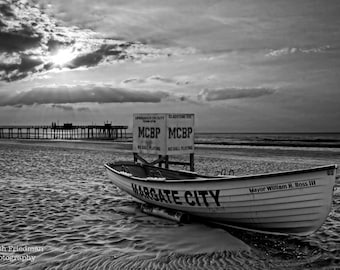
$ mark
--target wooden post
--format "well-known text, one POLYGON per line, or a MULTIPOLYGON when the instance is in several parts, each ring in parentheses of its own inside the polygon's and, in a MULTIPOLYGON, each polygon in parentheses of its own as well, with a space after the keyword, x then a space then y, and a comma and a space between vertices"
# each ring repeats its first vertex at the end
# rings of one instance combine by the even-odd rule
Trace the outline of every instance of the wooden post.
MULTIPOLYGON (((162 161, 159 161, 158 165, 161 169, 162 165, 162 161)), ((158 159, 161 159, 162 155, 158 155, 158 159)))
POLYGON ((165 168, 168 169, 169 169, 169 155, 166 155, 165 158, 165 168))
POLYGON ((194 153, 190 153, 190 171, 194 172, 195 171, 194 164, 194 153))

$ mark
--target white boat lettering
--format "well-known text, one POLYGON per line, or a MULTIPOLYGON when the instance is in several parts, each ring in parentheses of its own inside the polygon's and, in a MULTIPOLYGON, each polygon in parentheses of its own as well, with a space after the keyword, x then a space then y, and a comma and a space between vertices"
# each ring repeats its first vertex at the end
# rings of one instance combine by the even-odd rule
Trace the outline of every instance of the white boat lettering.
POLYGON ((255 187, 250 187, 249 190, 250 193, 260 193, 267 192, 284 190, 288 190, 302 188, 306 188, 316 186, 316 180, 309 180, 305 181, 299 181, 287 183, 271 185, 255 187))
POLYGON ((220 190, 211 190, 189 191, 180 192, 176 190, 159 189, 151 188, 134 184, 131 184, 132 189, 135 194, 146 199, 152 200, 158 202, 181 205, 186 204, 192 206, 203 206, 210 207, 212 203, 210 198, 212 198, 215 206, 220 206, 219 198, 220 190))

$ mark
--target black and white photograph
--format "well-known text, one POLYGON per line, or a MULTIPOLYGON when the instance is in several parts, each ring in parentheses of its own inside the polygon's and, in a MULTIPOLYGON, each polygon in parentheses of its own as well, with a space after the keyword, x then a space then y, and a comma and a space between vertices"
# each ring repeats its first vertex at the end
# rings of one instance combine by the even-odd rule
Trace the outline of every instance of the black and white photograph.
POLYGON ((340 270, 340 0, 95 0, 0 0, 0 270, 203 270, 242 269, 340 270))

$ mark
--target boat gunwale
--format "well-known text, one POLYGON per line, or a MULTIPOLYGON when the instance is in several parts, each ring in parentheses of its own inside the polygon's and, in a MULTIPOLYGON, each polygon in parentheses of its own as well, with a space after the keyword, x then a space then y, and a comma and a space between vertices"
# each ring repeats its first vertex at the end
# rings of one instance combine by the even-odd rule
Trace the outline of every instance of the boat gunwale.
MULTIPOLYGON (((290 175, 322 171, 330 170, 334 170, 338 168, 337 164, 324 165, 306 169, 300 169, 288 171, 274 172, 259 174, 245 175, 229 177, 227 176, 210 176, 197 174, 190 172, 171 170, 172 169, 159 168, 151 165, 143 164, 137 164, 133 162, 125 161, 127 162, 105 163, 104 165, 106 168, 122 177, 141 182, 156 183, 182 183, 209 182, 234 181, 245 180, 273 177, 290 175), (148 166, 163 170, 163 171, 178 172, 184 175, 187 174, 192 176, 196 176, 196 178, 180 179, 159 179, 136 177, 131 174, 131 176, 125 175, 125 172, 118 171, 110 166, 110 164, 115 165, 120 165, 128 164, 126 165, 144 166, 148 166)), ((336 172, 333 173, 334 177, 337 177, 336 172)))

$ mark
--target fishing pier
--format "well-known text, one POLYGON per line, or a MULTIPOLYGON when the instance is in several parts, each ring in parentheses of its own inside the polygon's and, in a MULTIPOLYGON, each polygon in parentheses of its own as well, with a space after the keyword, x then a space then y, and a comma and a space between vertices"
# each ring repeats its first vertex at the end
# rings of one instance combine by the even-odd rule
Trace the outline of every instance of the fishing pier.
POLYGON ((0 139, 63 139, 67 140, 90 139, 105 139, 110 140, 121 139, 126 138, 126 131, 128 128, 128 126, 118 126, 107 123, 103 125, 74 125, 71 123, 66 123, 62 125, 58 125, 57 123, 53 123, 50 125, 40 125, 4 126, 0 126, 0 139))

